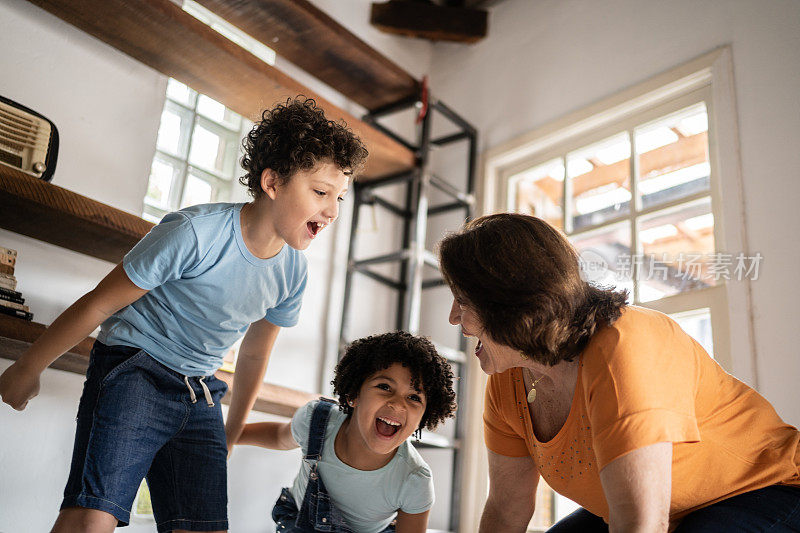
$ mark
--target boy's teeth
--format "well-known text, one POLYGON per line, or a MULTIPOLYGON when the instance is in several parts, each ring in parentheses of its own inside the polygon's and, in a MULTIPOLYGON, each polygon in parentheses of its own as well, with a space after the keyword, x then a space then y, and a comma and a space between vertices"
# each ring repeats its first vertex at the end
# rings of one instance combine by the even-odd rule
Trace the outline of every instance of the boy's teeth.
POLYGON ((395 426, 399 426, 402 425, 398 422, 395 422, 388 419, 382 417, 378 417, 378 419, 389 425, 395 426))

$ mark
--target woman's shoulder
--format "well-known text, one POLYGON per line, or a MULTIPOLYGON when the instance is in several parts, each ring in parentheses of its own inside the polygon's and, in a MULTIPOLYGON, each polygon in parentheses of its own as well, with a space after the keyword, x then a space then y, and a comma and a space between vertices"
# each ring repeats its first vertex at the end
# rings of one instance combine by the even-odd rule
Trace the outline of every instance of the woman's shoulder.
POLYGON ((674 333, 673 322, 667 315, 654 310, 632 305, 623 307, 621 316, 610 325, 606 325, 598 329, 589 341, 588 347, 596 349, 607 349, 644 341, 650 343, 665 335, 670 335, 674 333))
POLYGON ((624 308, 621 316, 612 324, 602 327, 592 336, 583 353, 582 358, 584 367, 590 371, 594 367, 618 366, 635 360, 641 363, 663 359, 662 355, 666 351, 670 353, 673 360, 681 353, 694 353, 688 335, 683 332, 678 324, 667 315, 651 309, 629 305, 624 308))

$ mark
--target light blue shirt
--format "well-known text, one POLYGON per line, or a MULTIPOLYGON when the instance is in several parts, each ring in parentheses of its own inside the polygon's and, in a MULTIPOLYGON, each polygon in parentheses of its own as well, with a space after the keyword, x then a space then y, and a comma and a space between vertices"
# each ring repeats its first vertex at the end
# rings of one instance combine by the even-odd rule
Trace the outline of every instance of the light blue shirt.
MULTIPOLYGON (((334 440, 347 416, 334 406, 328 422, 323 450, 318 465, 319 473, 334 504, 342 513, 348 525, 357 533, 377 533, 385 529, 396 516, 397 509, 412 514, 422 513, 431 508, 434 502, 434 491, 431 470, 413 446, 407 441, 403 442, 389 463, 378 470, 366 471, 355 469, 342 462, 336 455, 334 448, 334 440)), ((292 435, 305 455, 307 451, 309 429, 312 412, 318 400, 309 403, 297 410, 291 422, 292 435)), ((309 465, 304 461, 290 491, 298 506, 302 505, 310 471, 309 465)))
POLYGON ((286 245, 272 258, 262 259, 255 256, 246 248, 241 232, 240 215, 242 204, 219 203, 193 206, 165 216, 123 259, 124 270, 133 283, 149 292, 135 302, 120 310, 102 324, 98 340, 107 345, 126 345, 141 348, 162 364, 184 375, 193 376, 209 375, 221 366, 223 356, 236 341, 242 337, 251 323, 264 319, 278 326, 287 327, 296 325, 307 278, 307 262, 302 253, 286 245))

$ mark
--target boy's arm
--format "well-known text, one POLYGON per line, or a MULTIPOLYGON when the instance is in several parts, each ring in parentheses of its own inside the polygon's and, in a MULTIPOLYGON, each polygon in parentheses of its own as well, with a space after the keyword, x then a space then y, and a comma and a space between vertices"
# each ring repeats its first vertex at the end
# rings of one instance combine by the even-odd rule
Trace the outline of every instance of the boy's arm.
POLYGON ((399 509, 397 516, 396 529, 396 533, 425 533, 427 527, 430 510, 421 513, 413 514, 406 513, 399 509))
POLYGON ((243 339, 237 360, 231 401, 226 424, 226 432, 228 451, 229 455, 243 431, 248 414, 254 404, 265 373, 269 358, 280 327, 263 319, 251 324, 243 339))
POLYGON ((252 445, 279 450, 288 450, 300 446, 295 440, 291 432, 291 421, 289 422, 266 422, 246 424, 236 444, 241 445, 252 445))
POLYGON ((28 349, 25 353, 0 376, 0 395, 3 401, 18 410, 24 409, 30 399, 36 396, 39 390, 39 376, 53 361, 93 332, 104 321, 118 310, 134 302, 148 292, 131 282, 120 263, 91 291, 80 298, 59 316, 48 328, 28 349))

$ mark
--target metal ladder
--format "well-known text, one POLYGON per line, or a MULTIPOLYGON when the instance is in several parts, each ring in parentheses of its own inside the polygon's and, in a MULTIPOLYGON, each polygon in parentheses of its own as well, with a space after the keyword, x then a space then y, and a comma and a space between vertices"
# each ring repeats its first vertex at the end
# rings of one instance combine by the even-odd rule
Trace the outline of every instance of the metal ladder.
MULTIPOLYGON (((414 169, 365 182, 354 182, 354 201, 339 340, 340 352, 348 342, 347 333, 349 325, 351 296, 356 273, 368 277, 397 292, 396 329, 418 334, 422 296, 424 290, 446 284, 440 276, 430 279, 423 279, 423 269, 425 265, 438 269, 438 261, 434 253, 425 249, 428 219, 432 215, 460 210, 464 211, 467 218, 472 218, 475 200, 473 195, 477 160, 477 133, 475 128, 440 101, 426 97, 427 90, 423 89, 423 99, 410 99, 375 110, 363 117, 366 122, 413 151, 417 157, 414 169), (379 206, 403 221, 401 250, 373 257, 355 259, 356 237, 360 209, 366 205, 379 206), (461 190, 433 174, 430 154, 433 147, 446 147, 462 141, 468 142, 466 190, 461 190), (425 110, 417 126, 417 143, 413 144, 382 124, 378 120, 416 106, 425 110), (405 205, 397 205, 376 194, 382 187, 405 183, 405 205), (432 138, 432 116, 435 111, 446 119, 459 131, 437 138, 432 138), (397 280, 374 271, 372 267, 389 263, 399 264, 400 274, 397 280), (429 200, 431 187, 442 191, 451 201, 431 206, 429 200)), ((461 468, 459 452, 464 433, 463 410, 457 410, 453 438, 422 439, 414 444, 420 448, 442 448, 452 450, 453 472, 449 518, 449 531, 454 532, 459 529, 461 468)), ((463 400, 466 378, 466 338, 460 337, 458 348, 451 348, 435 343, 437 350, 450 361, 460 378, 454 385, 459 403, 463 400)))

